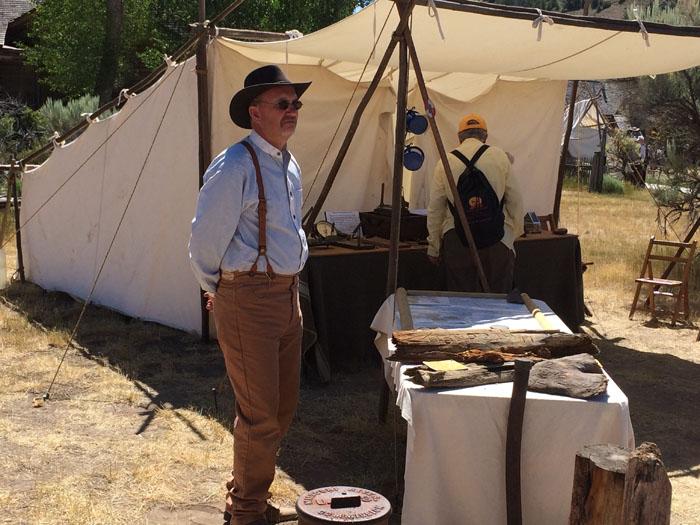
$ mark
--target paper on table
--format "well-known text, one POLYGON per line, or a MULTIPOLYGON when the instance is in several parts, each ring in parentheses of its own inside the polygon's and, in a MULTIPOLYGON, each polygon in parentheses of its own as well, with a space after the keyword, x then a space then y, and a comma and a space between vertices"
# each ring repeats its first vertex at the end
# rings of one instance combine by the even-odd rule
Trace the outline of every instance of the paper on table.
POLYGON ((351 235, 360 224, 359 211, 325 211, 326 220, 334 225, 337 231, 344 234, 351 235))
POLYGON ((424 361, 423 364, 435 371, 447 371, 466 370, 467 366, 454 360, 442 360, 438 361, 424 361))

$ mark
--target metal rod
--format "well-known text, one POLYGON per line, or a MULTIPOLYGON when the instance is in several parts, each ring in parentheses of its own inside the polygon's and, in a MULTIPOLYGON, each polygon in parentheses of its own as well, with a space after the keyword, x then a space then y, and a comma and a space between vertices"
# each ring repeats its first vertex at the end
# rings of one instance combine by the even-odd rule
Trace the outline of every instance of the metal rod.
MULTIPOLYGON (((196 60, 197 85, 198 105, 199 169, 198 186, 199 190, 203 185, 203 176, 211 160, 211 133, 208 88, 207 53, 207 43, 208 37, 205 33, 197 41, 196 60)), ((204 290, 199 291, 201 318, 201 340, 209 343, 209 312, 206 307, 207 301, 204 290)), ((203 25, 206 19, 206 0, 199 0, 199 22, 203 25)))
POLYGON ((572 89, 566 128, 561 152, 558 173, 557 184, 555 192, 555 198, 553 210, 553 214, 554 224, 559 225, 561 197, 565 172, 566 154, 567 156, 569 142, 572 130, 573 120, 579 81, 575 79, 572 83, 572 89))
POLYGON ((421 93, 429 122, 452 195, 454 204, 467 239, 469 249, 478 273, 483 293, 490 293, 490 287, 484 272, 475 242, 457 189, 452 171, 448 160, 446 151, 435 119, 432 111, 429 107, 429 97, 415 47, 410 30, 406 30, 406 38, 418 86, 421 93))

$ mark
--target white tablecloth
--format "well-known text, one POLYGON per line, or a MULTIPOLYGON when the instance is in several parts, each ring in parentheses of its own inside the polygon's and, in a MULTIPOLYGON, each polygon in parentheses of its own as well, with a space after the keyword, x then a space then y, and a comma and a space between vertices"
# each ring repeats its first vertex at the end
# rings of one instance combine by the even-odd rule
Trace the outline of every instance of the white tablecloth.
MULTIPOLYGON (((402 366, 384 361, 387 379, 397 393, 397 404, 408 424, 404 495, 402 521, 404 525, 506 524, 505 469, 505 442, 512 383, 507 383, 460 389, 428 390, 409 381, 402 374, 402 366)), ((587 444, 608 443, 634 448, 634 439, 626 396, 610 378, 607 394, 588 401, 532 392, 527 392, 522 441, 521 470, 523 521, 526 525, 568 524, 576 452, 587 444)), ((463 328, 477 326, 506 326, 510 328, 539 329, 539 325, 522 305, 510 304, 501 299, 409 296, 414 327, 463 328)), ((395 321, 393 297, 389 297, 375 317, 371 327, 377 332, 375 343, 383 358, 394 352, 390 337, 395 321)), ((536 302, 552 323, 564 331, 569 331, 544 303, 536 302)))

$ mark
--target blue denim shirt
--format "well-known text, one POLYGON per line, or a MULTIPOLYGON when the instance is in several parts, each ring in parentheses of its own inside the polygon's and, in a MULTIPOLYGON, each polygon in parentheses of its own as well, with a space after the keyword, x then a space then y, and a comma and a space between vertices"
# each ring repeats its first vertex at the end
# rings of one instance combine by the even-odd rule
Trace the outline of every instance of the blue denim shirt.
MULTIPOLYGON (((195 276, 204 291, 216 292, 220 271, 249 271, 258 256, 258 191, 253 163, 250 155, 243 145, 236 143, 218 155, 212 162, 204 175, 204 184, 199 194, 195 216, 193 220, 189 245, 190 260, 195 276)), ((259 159, 267 204, 267 225, 266 230, 267 254, 274 273, 289 275, 298 273, 303 267, 308 255, 306 237, 301 224, 302 194, 300 166, 288 150, 279 151, 254 131, 245 139, 254 147, 259 159)), ((258 261, 258 271, 266 271, 266 261, 263 255, 258 261)))

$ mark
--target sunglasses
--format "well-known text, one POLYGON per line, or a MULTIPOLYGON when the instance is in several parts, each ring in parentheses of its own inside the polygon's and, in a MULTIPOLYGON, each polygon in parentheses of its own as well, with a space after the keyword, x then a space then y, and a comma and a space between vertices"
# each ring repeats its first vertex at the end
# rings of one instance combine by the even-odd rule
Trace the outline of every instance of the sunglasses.
POLYGON ((296 99, 291 101, 285 99, 275 102, 270 102, 259 100, 255 102, 265 104, 271 105, 277 109, 281 111, 286 111, 291 108, 298 110, 302 108, 303 104, 299 99, 296 99))

